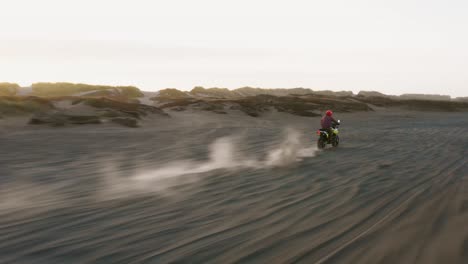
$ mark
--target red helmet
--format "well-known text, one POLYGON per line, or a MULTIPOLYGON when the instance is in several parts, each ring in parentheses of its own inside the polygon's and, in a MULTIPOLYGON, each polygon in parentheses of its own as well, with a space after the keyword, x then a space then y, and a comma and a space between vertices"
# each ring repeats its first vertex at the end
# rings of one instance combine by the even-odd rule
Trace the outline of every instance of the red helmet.
POLYGON ((334 113, 330 110, 327 110, 326 113, 327 116, 332 116, 333 114, 334 113))

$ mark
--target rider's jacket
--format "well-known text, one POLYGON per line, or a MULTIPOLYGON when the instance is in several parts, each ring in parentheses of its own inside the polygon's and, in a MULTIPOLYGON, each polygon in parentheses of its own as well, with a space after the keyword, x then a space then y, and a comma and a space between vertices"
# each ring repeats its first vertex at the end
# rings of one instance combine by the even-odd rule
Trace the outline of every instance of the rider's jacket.
POLYGON ((333 117, 325 115, 321 120, 321 123, 322 129, 327 129, 331 128, 331 127, 333 123, 337 123, 337 122, 333 117))

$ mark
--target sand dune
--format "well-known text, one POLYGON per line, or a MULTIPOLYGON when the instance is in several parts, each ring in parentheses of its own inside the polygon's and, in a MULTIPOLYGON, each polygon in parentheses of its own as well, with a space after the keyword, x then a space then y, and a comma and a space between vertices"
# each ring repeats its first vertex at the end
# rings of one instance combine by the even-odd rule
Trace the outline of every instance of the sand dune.
POLYGON ((0 154, 0 263, 425 263, 468 263, 468 113, 436 113, 381 111, 340 115, 342 141, 338 149, 315 150, 317 117, 302 117, 276 112, 265 113, 260 119, 240 113, 225 114, 186 112, 170 112, 171 118, 148 122, 138 129, 121 127, 91 126, 55 128, 37 126, 26 129, 4 129, 0 137, 3 150, 0 154))

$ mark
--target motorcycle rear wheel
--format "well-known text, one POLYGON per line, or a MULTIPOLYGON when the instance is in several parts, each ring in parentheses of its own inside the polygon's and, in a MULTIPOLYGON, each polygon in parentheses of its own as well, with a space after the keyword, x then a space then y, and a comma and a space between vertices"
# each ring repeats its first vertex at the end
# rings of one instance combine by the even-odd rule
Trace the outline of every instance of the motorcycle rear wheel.
POLYGON ((340 136, 336 135, 333 140, 332 142, 332 146, 335 147, 337 147, 339 144, 339 137, 340 136))
POLYGON ((319 138, 317 142, 317 145, 318 149, 322 149, 325 148, 326 144, 326 142, 323 138, 319 138))

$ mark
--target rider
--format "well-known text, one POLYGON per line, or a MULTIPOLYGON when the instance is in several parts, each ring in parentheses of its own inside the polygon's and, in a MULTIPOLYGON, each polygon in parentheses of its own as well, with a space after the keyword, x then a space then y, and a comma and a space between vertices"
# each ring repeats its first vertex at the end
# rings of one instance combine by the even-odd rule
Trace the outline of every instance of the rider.
MULTIPOLYGON (((322 130, 326 131, 330 136, 332 132, 331 129, 331 128, 333 124, 338 124, 338 122, 331 116, 333 116, 333 112, 331 110, 327 110, 325 116, 323 116, 321 120, 321 124, 322 130)), ((330 138, 331 137, 327 138, 330 139, 330 138)))

